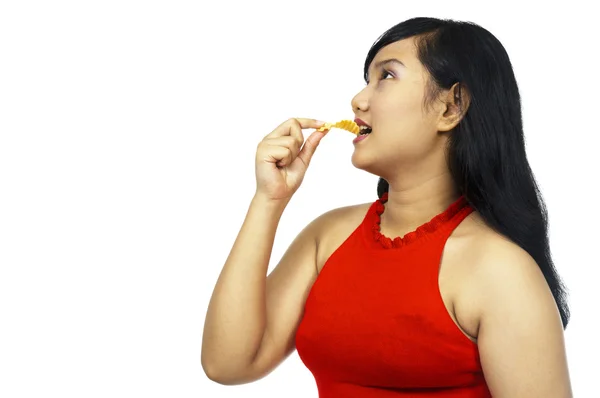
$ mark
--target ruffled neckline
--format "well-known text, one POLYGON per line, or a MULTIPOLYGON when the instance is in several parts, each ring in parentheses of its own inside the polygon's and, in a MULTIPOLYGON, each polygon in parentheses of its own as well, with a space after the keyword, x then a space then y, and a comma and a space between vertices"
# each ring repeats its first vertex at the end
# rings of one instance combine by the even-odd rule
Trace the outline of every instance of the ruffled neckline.
POLYGON ((451 220, 459 211, 468 206, 468 202, 463 194, 445 210, 431 219, 431 220, 420 226, 415 230, 406 234, 402 237, 390 238, 381 233, 381 216, 385 209, 384 205, 388 199, 387 191, 382 197, 375 202, 375 213, 374 222, 372 226, 373 237, 375 241, 379 243, 386 249, 399 248, 411 243, 432 233, 451 220))

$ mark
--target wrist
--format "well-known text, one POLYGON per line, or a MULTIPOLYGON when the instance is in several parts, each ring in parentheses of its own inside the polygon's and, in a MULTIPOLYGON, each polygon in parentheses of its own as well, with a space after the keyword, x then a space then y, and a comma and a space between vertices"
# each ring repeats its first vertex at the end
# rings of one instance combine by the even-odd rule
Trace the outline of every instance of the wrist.
POLYGON ((274 211, 279 212, 283 212, 283 211, 289 202, 291 198, 279 199, 273 199, 257 191, 254 195, 252 199, 252 205, 254 205, 274 211))

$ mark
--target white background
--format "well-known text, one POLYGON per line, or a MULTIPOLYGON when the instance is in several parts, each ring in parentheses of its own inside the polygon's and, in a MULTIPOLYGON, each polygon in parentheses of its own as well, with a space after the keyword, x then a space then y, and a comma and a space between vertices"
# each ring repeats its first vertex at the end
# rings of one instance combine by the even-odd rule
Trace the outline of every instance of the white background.
MULTIPOLYGON (((549 208, 552 253, 557 267, 571 291, 572 322, 565 333, 573 388, 577 397, 598 397, 597 374, 600 353, 598 317, 598 243, 600 222, 598 198, 598 75, 594 59, 598 36, 589 2, 568 1, 561 5, 527 6, 527 2, 402 1, 300 2, 93 1, 2 1, 0 13, 0 397, 249 397, 317 397, 314 379, 295 353, 271 374, 258 382, 240 386, 222 386, 207 379, 199 362, 204 315, 214 284, 243 220, 254 189, 254 151, 259 140, 288 117, 312 117, 332 121, 353 117, 349 101, 363 86, 363 61, 375 38, 396 23, 415 16, 445 17, 476 22, 496 35, 510 54, 521 91, 528 156, 549 208)), ((352 167, 350 159, 353 148, 348 134, 335 129, 320 145, 303 184, 282 217, 269 270, 273 268, 295 235, 312 219, 331 208, 375 200, 377 178, 352 167)))

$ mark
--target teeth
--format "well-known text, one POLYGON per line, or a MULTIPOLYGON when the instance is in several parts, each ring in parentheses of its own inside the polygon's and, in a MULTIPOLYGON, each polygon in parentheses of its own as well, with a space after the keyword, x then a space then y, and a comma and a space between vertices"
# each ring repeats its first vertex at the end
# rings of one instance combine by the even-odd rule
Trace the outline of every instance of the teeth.
POLYGON ((364 135, 369 134, 372 130, 372 128, 367 126, 360 126, 360 130, 359 135, 364 135))

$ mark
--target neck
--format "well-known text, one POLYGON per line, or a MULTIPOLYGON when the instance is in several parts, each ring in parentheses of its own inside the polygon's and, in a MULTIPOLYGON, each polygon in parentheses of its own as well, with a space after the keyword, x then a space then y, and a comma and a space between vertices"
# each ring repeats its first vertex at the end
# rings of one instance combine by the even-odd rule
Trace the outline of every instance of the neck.
POLYGON ((414 182, 410 186, 404 185, 391 181, 388 193, 388 200, 385 205, 385 210, 381 218, 381 228, 386 230, 386 235, 401 236, 416 229, 447 209, 460 196, 448 171, 415 184, 414 182))

